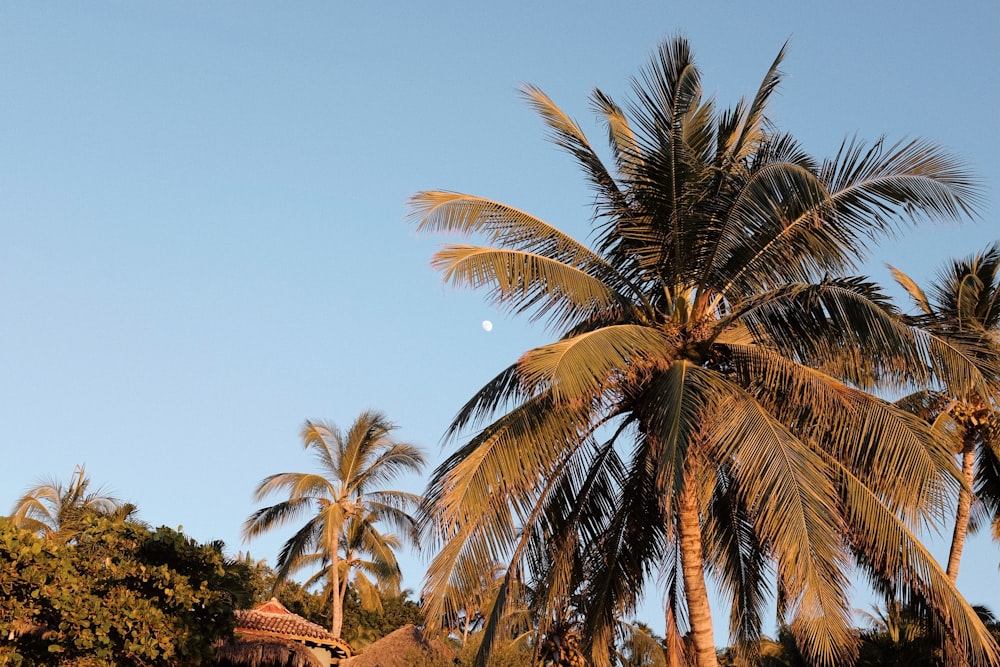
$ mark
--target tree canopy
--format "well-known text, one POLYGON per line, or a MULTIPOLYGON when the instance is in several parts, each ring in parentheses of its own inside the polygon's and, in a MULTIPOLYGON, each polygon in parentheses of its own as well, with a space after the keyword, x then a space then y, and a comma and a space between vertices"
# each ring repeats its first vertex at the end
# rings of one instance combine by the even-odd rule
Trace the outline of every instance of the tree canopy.
POLYGON ((198 665, 208 663, 215 640, 231 636, 234 625, 233 610, 247 594, 245 568, 223 556, 221 543, 203 545, 166 526, 153 531, 138 523, 111 519, 96 514, 78 518, 78 532, 73 543, 45 538, 0 517, 0 591, 5 601, 0 607, 0 635, 10 640, 0 644, 0 663, 14 665, 79 665, 115 667, 122 665, 198 665))

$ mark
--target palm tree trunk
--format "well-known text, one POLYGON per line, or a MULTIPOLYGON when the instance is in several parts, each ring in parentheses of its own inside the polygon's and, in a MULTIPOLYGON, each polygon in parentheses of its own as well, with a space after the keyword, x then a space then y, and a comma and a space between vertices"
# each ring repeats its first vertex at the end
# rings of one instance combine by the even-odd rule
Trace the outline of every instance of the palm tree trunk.
POLYGON ((335 638, 340 638, 343 621, 343 598, 340 593, 339 558, 336 550, 332 550, 331 557, 329 580, 329 586, 332 598, 331 613, 331 625, 330 632, 335 638))
POLYGON ((963 549, 968 531, 970 511, 972 500, 971 490, 974 478, 975 441, 970 437, 966 437, 962 452, 962 475, 966 486, 960 490, 953 534, 946 573, 952 583, 956 583, 963 549))
POLYGON ((703 554, 701 526, 693 476, 688 472, 685 487, 679 499, 678 518, 678 530, 685 596, 687 602, 696 667, 718 667, 718 663, 714 641, 714 633, 703 567, 703 554))

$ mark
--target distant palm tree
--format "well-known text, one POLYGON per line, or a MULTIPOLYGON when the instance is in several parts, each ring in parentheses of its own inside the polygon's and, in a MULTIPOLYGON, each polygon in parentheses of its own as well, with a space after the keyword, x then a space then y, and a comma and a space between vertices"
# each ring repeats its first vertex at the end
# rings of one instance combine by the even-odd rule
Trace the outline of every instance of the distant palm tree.
POLYGON ((666 650, 663 644, 663 639, 655 635, 651 628, 644 623, 638 622, 629 626, 622 645, 618 651, 618 660, 621 667, 668 667, 666 650))
POLYGON ((91 479, 85 473, 85 464, 76 466, 68 484, 53 478, 44 480, 28 489, 16 502, 11 518, 15 525, 26 528, 46 537, 58 537, 68 540, 72 538, 79 520, 86 514, 97 514, 115 518, 130 518, 136 511, 135 505, 123 502, 101 489, 90 490, 91 479))
MULTIPOLYGON (((381 582, 399 582, 399 568, 393 550, 399 546, 399 537, 379 532, 378 525, 384 522, 402 531, 405 537, 415 537, 415 521, 408 512, 418 506, 422 499, 419 495, 397 490, 386 490, 381 487, 406 471, 419 472, 425 461, 423 453, 413 445, 395 440, 391 434, 397 427, 379 411, 362 412, 347 431, 341 431, 334 424, 307 421, 301 432, 304 447, 313 453, 320 469, 318 473, 285 472, 269 476, 260 483, 255 492, 255 500, 260 501, 274 493, 287 494, 287 500, 258 510, 249 517, 243 527, 243 539, 250 539, 304 516, 309 518, 283 546, 276 561, 279 582, 300 568, 319 563, 326 577, 331 603, 331 633, 338 638, 342 631, 344 599, 352 572, 366 573, 381 582)), ((359 595, 370 602, 375 585, 363 574, 355 579, 359 595)))
POLYGON ((934 514, 931 502, 958 485, 948 447, 925 423, 859 388, 927 380, 930 372, 963 369, 982 393, 987 386, 964 349, 904 323, 881 290, 864 279, 846 277, 872 242, 921 217, 961 218, 977 196, 973 180, 959 162, 926 141, 866 144, 852 139, 831 160, 817 161, 767 120, 765 107, 780 81, 780 52, 753 98, 722 111, 703 97, 700 76, 686 39, 665 42, 633 83, 634 98, 623 108, 599 90, 591 101, 607 130, 613 167, 606 166, 579 126, 542 91, 528 86, 523 93, 547 125, 553 140, 573 157, 594 191, 591 243, 585 244, 519 208, 481 197, 446 191, 421 192, 411 199, 411 213, 422 231, 482 236, 485 244, 447 243, 431 261, 453 285, 483 289, 500 308, 549 323, 558 340, 527 351, 475 394, 459 412, 447 433, 469 439, 436 470, 428 487, 428 526, 442 547, 427 571, 424 597, 428 620, 444 617, 453 580, 472 581, 498 561, 507 562, 505 586, 523 576, 554 609, 564 601, 575 563, 584 563, 583 629, 593 663, 607 665, 620 617, 633 611, 653 570, 663 571, 670 644, 689 629, 697 666, 718 664, 705 576, 713 575, 731 601, 731 630, 740 642, 759 638, 771 574, 776 575, 781 609, 807 658, 818 664, 844 664, 856 649, 847 573, 852 558, 866 571, 894 577, 942 611, 974 664, 996 662, 999 650, 969 606, 917 539, 909 523, 934 514))
MULTIPOLYGON (((957 581, 962 553, 968 532, 982 523, 990 523, 1000 518, 1000 408, 997 396, 985 397, 964 378, 940 389, 927 389, 899 400, 900 405, 934 423, 936 427, 952 435, 956 441, 964 483, 958 494, 953 533, 946 571, 952 582, 957 581), (972 511, 978 507, 978 518, 972 511)), ((960 338, 975 351, 984 372, 996 376, 1000 367, 1000 244, 994 243, 982 251, 965 258, 954 260, 938 274, 926 293, 908 276, 893 267, 894 276, 920 310, 912 319, 915 323, 940 336, 960 338)))

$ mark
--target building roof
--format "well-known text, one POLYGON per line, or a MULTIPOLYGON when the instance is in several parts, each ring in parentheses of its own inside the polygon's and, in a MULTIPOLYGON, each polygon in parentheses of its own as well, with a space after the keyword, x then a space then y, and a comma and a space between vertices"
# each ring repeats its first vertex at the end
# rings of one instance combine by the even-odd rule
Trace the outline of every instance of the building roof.
POLYGON ((297 641, 275 637, 254 635, 252 639, 243 638, 239 640, 224 643, 216 647, 215 654, 216 662, 221 665, 241 667, 328 667, 328 664, 321 660, 304 644, 297 641))
POLYGON ((433 660, 437 664, 445 664, 457 662, 455 652, 440 640, 434 639, 427 641, 420 629, 409 623, 368 646, 361 654, 340 662, 341 667, 409 667, 427 660, 433 660))
POLYGON ((236 631, 240 636, 255 635, 270 636, 296 640, 330 648, 335 657, 347 657, 353 654, 349 644, 343 640, 335 637, 323 627, 289 611, 275 597, 251 610, 236 610, 236 631))

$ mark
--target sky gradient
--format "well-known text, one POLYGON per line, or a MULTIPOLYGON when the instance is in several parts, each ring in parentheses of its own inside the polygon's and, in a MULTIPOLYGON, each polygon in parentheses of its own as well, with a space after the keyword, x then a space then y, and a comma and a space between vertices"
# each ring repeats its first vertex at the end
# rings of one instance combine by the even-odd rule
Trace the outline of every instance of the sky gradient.
MULTIPOLYGON (((442 459, 441 434, 460 405, 482 384, 529 347, 550 339, 542 327, 503 317, 475 294, 445 288, 428 263, 439 239, 418 236, 405 218, 407 198, 420 189, 448 189, 488 196, 534 213, 582 239, 587 236, 590 196, 573 162, 544 140, 545 129, 516 92, 523 82, 542 87, 601 146, 603 131, 589 110, 588 95, 597 86, 618 100, 661 39, 681 32, 692 41, 707 93, 726 105, 753 91, 784 42, 789 42, 784 81, 771 118, 820 158, 833 153, 845 137, 928 137, 963 157, 983 183, 979 221, 958 227, 922 226, 876 248, 860 271, 888 283, 887 261, 924 283, 945 260, 976 251, 1000 237, 1000 3, 984 0, 944 7, 932 2, 738 3, 456 2, 95 2, 3 3, 0 18, 0 513, 42 475, 66 480, 81 462, 94 481, 139 506, 143 520, 178 527, 200 541, 219 540, 272 562, 288 532, 241 545, 240 526, 254 508, 251 491, 264 475, 310 467, 297 436, 304 419, 327 419, 346 427, 366 407, 381 409, 400 425, 399 436, 426 448, 433 462, 442 459)), ((999 546, 980 536, 968 546, 958 584, 971 602, 1000 610, 999 546)), ((421 558, 407 556, 405 586, 420 589, 421 558)), ((654 603, 646 621, 661 629, 654 603)), ((410 478, 403 485, 420 491, 423 480, 410 478)))

